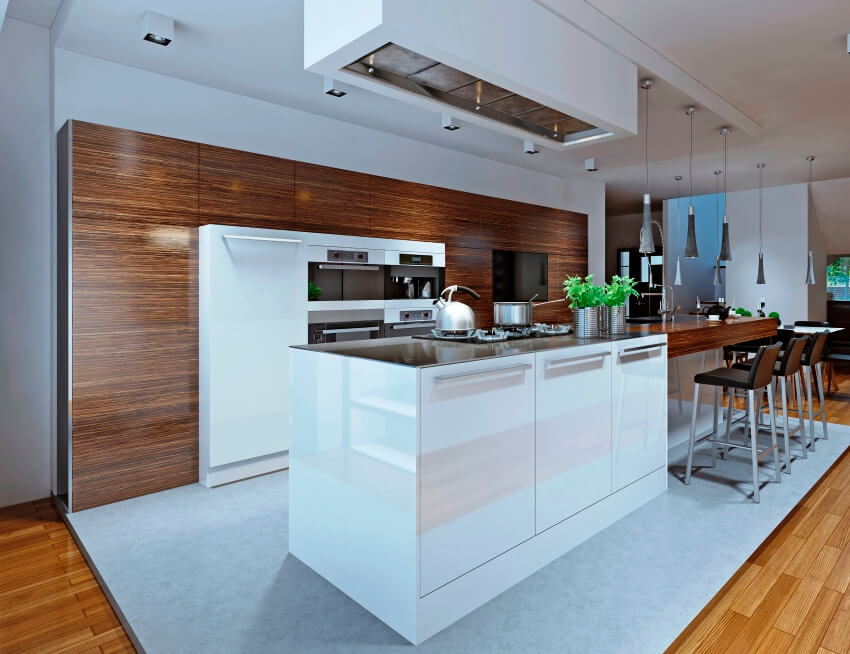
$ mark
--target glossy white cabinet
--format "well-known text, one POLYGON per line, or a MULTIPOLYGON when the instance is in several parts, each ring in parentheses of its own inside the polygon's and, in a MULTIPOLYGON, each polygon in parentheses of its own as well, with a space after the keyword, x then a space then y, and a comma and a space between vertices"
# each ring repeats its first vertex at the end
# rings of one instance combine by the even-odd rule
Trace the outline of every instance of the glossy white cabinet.
POLYGON ((611 469, 612 427, 611 413, 612 347, 609 343, 541 352, 536 355, 536 532, 540 532, 600 500, 612 492, 611 469))
POLYGON ((528 354, 424 369, 421 374, 420 418, 420 501, 421 595, 425 595, 534 535, 534 354, 528 354))
POLYGON ((666 336, 649 336, 638 339, 632 339, 614 344, 613 381, 614 410, 613 415, 613 459, 612 470, 613 490, 616 491, 659 468, 666 466, 667 456, 667 373, 666 336))

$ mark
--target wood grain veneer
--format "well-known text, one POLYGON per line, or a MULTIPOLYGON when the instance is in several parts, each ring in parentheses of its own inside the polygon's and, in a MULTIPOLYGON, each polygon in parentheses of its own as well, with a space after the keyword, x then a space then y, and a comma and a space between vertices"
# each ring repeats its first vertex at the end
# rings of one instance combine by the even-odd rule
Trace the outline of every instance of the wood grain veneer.
POLYGON ((668 358, 715 349, 720 347, 776 335, 778 323, 775 318, 749 318, 744 317, 723 321, 709 321, 705 319, 681 319, 674 323, 631 326, 629 331, 652 333, 666 333, 668 337, 668 358))
POLYGON ((219 224, 276 229, 294 229, 294 162, 284 159, 202 144, 198 146, 198 185, 196 189, 197 211, 194 217, 197 224, 219 224))
POLYGON ((192 252, 198 219, 198 144, 74 121, 73 125, 72 224, 72 510, 79 510, 197 481, 198 449, 197 266, 192 252))
MULTIPOLYGON (((587 215, 491 197, 97 125, 72 120, 70 130, 73 334, 72 373, 72 510, 77 510, 198 481, 197 226, 210 223, 442 242, 446 244, 446 281, 474 287, 483 297, 471 302, 481 326, 492 325, 492 249, 524 250, 549 253, 549 300, 561 296, 561 282, 567 274, 587 274, 587 215)), ((562 303, 536 309, 536 320, 569 322, 570 312, 562 303)))

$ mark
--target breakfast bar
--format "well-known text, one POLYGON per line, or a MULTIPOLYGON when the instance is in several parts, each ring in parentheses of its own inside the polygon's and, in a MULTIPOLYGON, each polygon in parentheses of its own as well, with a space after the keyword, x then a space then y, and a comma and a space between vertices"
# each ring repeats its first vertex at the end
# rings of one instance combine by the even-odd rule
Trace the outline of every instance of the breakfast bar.
POLYGON ((668 359, 713 350, 721 347, 777 335, 778 324, 776 318, 747 317, 729 318, 725 320, 710 320, 700 317, 684 317, 672 322, 630 326, 630 333, 666 334, 668 339, 668 359))

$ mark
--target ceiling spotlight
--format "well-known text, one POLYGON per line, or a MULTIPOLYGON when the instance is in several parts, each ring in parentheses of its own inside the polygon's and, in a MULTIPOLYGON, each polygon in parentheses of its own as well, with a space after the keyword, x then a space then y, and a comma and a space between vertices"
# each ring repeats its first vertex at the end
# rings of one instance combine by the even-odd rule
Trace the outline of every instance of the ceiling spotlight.
POLYGON ((524 153, 529 154, 535 154, 539 152, 532 140, 525 139, 523 142, 524 153))
POLYGON ((174 31, 174 20, 167 16, 148 11, 143 14, 142 19, 141 33, 143 40, 164 46, 169 45, 173 39, 174 31))
POLYGON ((373 74, 375 71, 374 67, 373 66, 369 66, 367 70, 367 71, 369 74, 373 74))
POLYGON ((460 125, 453 121, 452 117, 447 114, 442 114, 442 127, 447 130, 454 131, 460 128, 460 125))
POLYGON ((584 162, 584 167, 587 172, 595 172, 599 169, 596 164, 595 158, 587 158, 584 162))
POLYGON ((342 90, 335 87, 335 81, 333 78, 325 76, 323 85, 324 93, 338 98, 346 95, 346 92, 342 90))

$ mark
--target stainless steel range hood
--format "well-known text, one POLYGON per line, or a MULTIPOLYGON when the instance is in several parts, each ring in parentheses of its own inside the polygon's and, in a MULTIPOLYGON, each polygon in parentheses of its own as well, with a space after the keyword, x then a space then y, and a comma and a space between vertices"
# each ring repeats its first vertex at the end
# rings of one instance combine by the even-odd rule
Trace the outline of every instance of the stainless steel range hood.
POLYGON ((346 66, 345 70, 392 86, 401 90, 421 95, 446 105, 446 110, 459 109, 527 132, 531 137, 548 139, 564 144, 610 135, 608 131, 506 89, 393 43, 388 43, 346 66))

